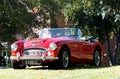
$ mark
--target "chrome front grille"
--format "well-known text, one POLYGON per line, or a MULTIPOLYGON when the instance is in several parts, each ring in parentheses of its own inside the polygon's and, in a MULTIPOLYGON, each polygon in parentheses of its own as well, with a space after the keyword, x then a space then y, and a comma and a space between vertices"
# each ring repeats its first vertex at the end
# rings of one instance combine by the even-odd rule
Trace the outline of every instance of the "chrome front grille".
POLYGON ((27 49, 23 51, 24 56, 25 55, 32 56, 41 56, 47 53, 47 51, 43 49, 27 49))

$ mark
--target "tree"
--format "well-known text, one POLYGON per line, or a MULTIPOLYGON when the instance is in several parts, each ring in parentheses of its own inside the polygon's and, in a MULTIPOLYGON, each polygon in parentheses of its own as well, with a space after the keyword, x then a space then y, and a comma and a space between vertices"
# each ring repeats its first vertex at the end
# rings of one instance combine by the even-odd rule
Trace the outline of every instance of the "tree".
MULTIPOLYGON (((33 28, 29 30, 31 30, 31 31, 28 31, 28 33, 31 33, 32 30, 32 32, 33 34, 35 30, 40 30, 41 28, 48 27, 57 27, 55 16, 57 15, 58 12, 59 14, 59 6, 56 2, 55 0, 19 0, 19 3, 23 5, 26 9, 28 13, 32 14, 34 16, 33 20, 32 18, 29 24, 28 23, 29 28, 33 28)), ((32 35, 34 36, 37 34, 32 35)))
POLYGON ((28 23, 30 18, 32 17, 28 17, 31 15, 29 14, 28 14, 25 8, 16 0, 3 0, 1 1, 0 2, 0 31, 1 29, 0 36, 0 41, 9 42, 13 42, 11 41, 15 40, 15 35, 18 33, 23 33, 24 35, 24 31, 26 30, 26 27, 23 27, 25 23, 28 23))
POLYGON ((114 33, 115 37, 115 46, 113 55, 114 61, 113 63, 112 61, 113 65, 115 65, 120 64, 119 59, 118 61, 118 56, 119 52, 118 49, 120 42, 120 1, 118 0, 113 0, 109 1, 107 0, 107 2, 105 4, 110 7, 111 11, 110 13, 109 11, 108 17, 112 16, 111 17, 110 19, 112 23, 113 28, 112 26, 112 32, 114 33))
POLYGON ((36 27, 38 29, 40 29, 44 27, 48 27, 52 26, 53 27, 57 27, 55 20, 55 17, 54 17, 57 13, 58 11, 59 13, 59 7, 54 0, 50 1, 52 0, 2 0, 0 3, 0 31, 1 29, 0 36, 0 40, 2 41, 13 42, 15 40, 15 36, 19 34, 23 34, 25 36, 23 37, 32 36, 36 36, 36 33, 33 32, 36 31, 36 27), (30 34, 32 35, 29 35, 30 34), (7 38, 9 39, 6 39, 7 38))
MULTIPOLYGON (((97 7, 99 6, 99 9, 95 8, 93 8, 99 12, 96 13, 100 14, 96 16, 101 16, 101 21, 98 21, 97 28, 98 28, 100 24, 101 26, 100 25, 101 29, 101 32, 105 31, 104 35, 105 35, 107 41, 108 47, 108 52, 109 52, 108 54, 110 58, 110 60, 112 64, 112 65, 116 65, 119 64, 118 55, 119 51, 118 53, 118 49, 120 41, 119 38, 120 40, 120 1, 118 0, 110 0, 112 1, 106 0, 102 0, 98 1, 95 1, 95 2, 94 6, 97 7), (109 39, 110 41, 110 33, 113 33, 115 36, 115 44, 114 53, 112 53, 110 44, 109 39)), ((95 19, 94 22, 96 21, 95 19)))

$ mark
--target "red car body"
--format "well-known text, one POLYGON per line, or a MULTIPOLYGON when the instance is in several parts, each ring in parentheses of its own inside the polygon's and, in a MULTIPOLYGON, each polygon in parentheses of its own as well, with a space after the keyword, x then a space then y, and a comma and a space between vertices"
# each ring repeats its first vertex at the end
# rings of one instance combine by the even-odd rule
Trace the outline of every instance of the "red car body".
MULTIPOLYGON (((13 67, 14 69, 25 68, 27 64, 28 65, 30 66, 33 65, 41 65, 55 66, 59 66, 63 68, 68 68, 71 63, 86 64, 91 64, 99 66, 101 63, 103 55, 103 50, 102 46, 96 39, 92 39, 92 40, 88 38, 87 40, 82 40, 78 38, 78 37, 82 38, 79 33, 80 32, 77 32, 77 38, 70 37, 64 36, 52 37, 38 38, 30 40, 23 41, 23 40, 15 42, 11 45, 11 59, 13 62, 13 67), (15 47, 16 44, 17 49, 15 50, 13 50, 15 47), (96 56, 95 54, 95 50, 96 51, 98 52, 96 56), (67 53, 64 53, 65 52, 67 53), (54 65, 53 64, 54 62, 54 65), (21 65, 23 66, 20 66, 21 65)), ((80 30, 80 29, 76 29, 76 31, 81 31, 80 30)), ((65 28, 57 28, 62 30, 65 28)), ((69 30, 71 28, 68 28, 65 30, 69 30)), ((71 29, 73 29, 72 27, 71 29)), ((55 32, 54 34, 56 34, 55 32)), ((47 33, 46 34, 47 36, 47 33)))

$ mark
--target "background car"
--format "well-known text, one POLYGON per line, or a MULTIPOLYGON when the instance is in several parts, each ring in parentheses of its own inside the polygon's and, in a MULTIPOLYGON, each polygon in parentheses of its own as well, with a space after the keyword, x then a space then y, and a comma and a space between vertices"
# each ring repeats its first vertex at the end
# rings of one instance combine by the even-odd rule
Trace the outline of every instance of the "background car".
POLYGON ((19 69, 26 68, 26 66, 33 66, 46 65, 50 67, 64 68, 68 68, 70 65, 71 64, 88 64, 98 66, 101 64, 103 53, 103 49, 100 43, 95 39, 91 36, 87 37, 82 37, 81 34, 81 30, 77 28, 43 28, 39 35, 39 38, 24 41, 24 40, 14 42, 11 46, 11 55, 10 59, 12 60, 13 68, 15 69, 19 69))

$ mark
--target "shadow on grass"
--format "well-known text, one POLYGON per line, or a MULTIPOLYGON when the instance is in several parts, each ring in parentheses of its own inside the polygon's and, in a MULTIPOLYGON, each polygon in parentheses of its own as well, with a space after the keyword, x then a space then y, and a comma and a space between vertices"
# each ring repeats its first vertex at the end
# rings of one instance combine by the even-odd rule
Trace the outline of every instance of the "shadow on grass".
POLYGON ((70 68, 65 69, 53 68, 49 68, 48 66, 44 66, 32 67, 27 67, 27 69, 38 70, 47 70, 45 69, 52 70, 70 70, 83 69, 94 69, 105 68, 112 67, 110 66, 95 66, 83 65, 73 65, 75 66, 71 66, 70 68))
POLYGON ((80 69, 94 69, 105 68, 112 67, 110 66, 95 66, 83 65, 77 65, 70 67, 69 70, 80 69))

